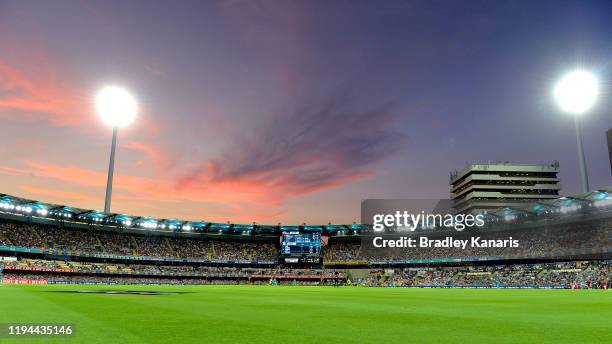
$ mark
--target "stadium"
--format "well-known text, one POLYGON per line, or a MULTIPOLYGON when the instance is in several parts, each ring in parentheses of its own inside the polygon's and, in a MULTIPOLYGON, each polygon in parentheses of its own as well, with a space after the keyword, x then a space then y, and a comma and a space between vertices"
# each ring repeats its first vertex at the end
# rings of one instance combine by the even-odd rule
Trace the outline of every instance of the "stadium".
MULTIPOLYGON (((433 328, 449 327, 465 333, 440 335, 447 342, 460 342, 469 336, 473 342, 487 342, 489 337, 457 324, 445 317, 467 317, 487 331, 507 331, 507 342, 533 342, 536 334, 528 331, 518 336, 511 332, 526 321, 537 323, 537 337, 546 326, 556 329, 547 337, 550 341, 588 338, 590 342, 610 342, 610 332, 606 330, 609 318, 609 289, 612 283, 612 198, 609 190, 529 204, 521 208, 507 208, 488 213, 486 227, 462 235, 485 237, 508 233, 525 244, 513 250, 466 249, 460 251, 445 249, 391 251, 388 257, 370 257, 361 247, 361 238, 371 230, 365 225, 278 226, 198 222, 112 214, 2 195, 0 199, 0 250, 4 266, 2 303, 17 311, 4 313, 1 321, 33 321, 42 317, 45 321, 78 324, 80 342, 108 342, 114 333, 127 339, 124 325, 134 322, 151 324, 132 329, 135 342, 165 342, 160 336, 185 330, 199 321, 236 332, 232 335, 207 333, 208 338, 230 341, 272 342, 289 339, 326 342, 345 341, 352 331, 393 342, 403 339, 406 328, 387 333, 366 333, 364 321, 376 323, 382 328, 389 328, 386 321, 421 322, 431 319, 433 328), (263 339, 249 338, 262 331, 262 321, 292 327, 292 331, 275 329, 263 339), (556 308, 555 321, 571 322, 572 326, 557 327, 542 314, 542 309, 556 308), (315 335, 298 330, 305 324, 321 327, 315 335), (102 316, 106 312, 120 312, 126 324, 116 325, 117 317, 102 316), (503 305, 505 313, 492 320, 485 315, 503 305), (459 303, 466 308, 459 313, 447 307, 459 303), (589 315, 576 322, 575 313, 584 311, 589 315), (118 326, 107 334, 98 326, 118 326), (324 330, 326 324, 338 325, 338 331, 324 330), (69 309, 58 311, 58 303, 69 309), (361 313, 358 321, 350 314, 361 313), (98 319, 84 321, 83 316, 98 319)), ((445 235, 445 229, 420 228, 416 232, 433 238, 445 235)), ((182 334, 182 342, 197 342, 196 338, 182 334)), ((421 333, 419 342, 438 342, 421 333)), ((407 325, 412 334, 417 325, 407 325)))
POLYGON ((610 82, 612 41, 612 2, 608 0, 569 1, 265 0, 149 1, 79 0, 0 0, 0 344, 75 343, 81 344, 302 343, 388 343, 503 344, 612 343, 612 143, 610 82))

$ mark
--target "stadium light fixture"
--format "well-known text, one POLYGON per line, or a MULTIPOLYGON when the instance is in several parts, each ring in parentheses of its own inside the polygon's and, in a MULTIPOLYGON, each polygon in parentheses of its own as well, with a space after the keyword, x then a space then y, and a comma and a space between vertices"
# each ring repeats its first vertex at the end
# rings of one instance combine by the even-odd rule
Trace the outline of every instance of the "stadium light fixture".
POLYGON ((114 86, 109 86, 104 88, 97 94, 96 101, 96 107, 99 114, 105 123, 113 127, 125 127, 133 121, 137 113, 137 103, 127 90, 114 86))
POLYGON ((599 84, 597 78, 591 73, 587 71, 579 69, 567 74, 560 79, 554 88, 553 93, 555 99, 562 110, 573 115, 575 124, 581 178, 582 190, 586 194, 589 190, 588 178, 581 134, 580 116, 587 112, 594 104, 597 99, 599 91, 599 84))
POLYGON ((116 86, 108 86, 99 91, 96 97, 96 108, 103 121, 107 124, 113 127, 112 141, 106 191, 104 212, 109 214, 111 200, 114 166, 115 154, 118 128, 126 126, 132 122, 136 116, 138 109, 137 102, 128 91, 116 86))

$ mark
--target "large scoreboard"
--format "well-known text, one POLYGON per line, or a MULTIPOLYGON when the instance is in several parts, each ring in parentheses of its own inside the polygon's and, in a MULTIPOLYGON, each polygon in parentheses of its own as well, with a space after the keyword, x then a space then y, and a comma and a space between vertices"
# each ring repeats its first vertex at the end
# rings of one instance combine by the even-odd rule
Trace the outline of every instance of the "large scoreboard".
POLYGON ((284 232, 281 238, 281 263, 290 264, 322 264, 322 248, 321 233, 316 233, 284 232))
POLYGON ((305 234, 301 233, 283 233, 281 244, 281 255, 321 255, 321 237, 320 233, 305 234))

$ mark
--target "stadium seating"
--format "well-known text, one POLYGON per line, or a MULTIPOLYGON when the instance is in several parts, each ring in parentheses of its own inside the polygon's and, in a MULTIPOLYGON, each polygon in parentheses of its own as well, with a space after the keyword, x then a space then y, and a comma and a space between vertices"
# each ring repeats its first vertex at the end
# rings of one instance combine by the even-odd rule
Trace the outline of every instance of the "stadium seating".
POLYGON ((5 278, 13 280, 43 280, 47 283, 95 283, 130 284, 268 284, 271 278, 279 280, 281 285, 332 285, 334 277, 342 280, 353 279, 356 285, 367 287, 377 287, 464 288, 546 288, 583 289, 592 288, 599 289, 611 287, 612 281, 612 260, 481 266, 445 267, 423 267, 392 269, 369 269, 365 278, 347 275, 343 271, 337 270, 272 268, 268 269, 196 266, 158 266, 138 264, 133 265, 71 262, 24 259, 8 263, 5 267, 6 271, 5 278))
MULTIPOLYGON (((339 244, 329 246, 325 253, 325 257, 328 262, 377 261, 394 261, 440 259, 464 259, 490 257, 501 257, 505 259, 546 258, 575 257, 581 255, 604 253, 609 257, 612 252, 612 220, 607 219, 576 223, 558 224, 551 226, 534 226, 519 230, 514 229, 510 230, 493 232, 471 232, 451 233, 455 238, 479 236, 485 239, 494 239, 512 237, 520 242, 520 246, 516 248, 481 248, 469 246, 461 250, 450 248, 433 248, 424 250, 414 249, 407 249, 385 250, 386 256, 374 256, 363 250, 359 241, 339 244)), ((426 233, 430 238, 443 237, 450 233, 439 233, 426 233)))
POLYGON ((610 287, 612 242, 612 220, 609 215, 571 218, 560 216, 516 225, 448 233, 441 230, 412 233, 412 235, 425 235, 433 239, 451 235, 457 238, 478 236, 485 240, 512 237, 522 243, 518 248, 482 248, 470 246, 460 250, 451 248, 405 249, 384 250, 384 256, 373 255, 361 241, 367 236, 355 235, 324 238, 323 267, 315 268, 288 269, 279 263, 278 238, 273 236, 260 238, 201 235, 191 237, 145 230, 127 232, 119 229, 105 230, 98 228, 84 229, 58 225, 31 223, 0 219, 0 254, 18 257, 15 261, 4 262, 6 281, 19 280, 43 281, 47 283, 180 284, 264 284, 329 285, 351 281, 360 286, 406 287, 571 288, 604 288, 610 287))
POLYGON ((111 232, 93 231, 34 224, 28 224, 6 221, 0 221, 0 231, 3 245, 9 244, 13 246, 54 250, 77 251, 83 253, 93 253, 126 256, 138 256, 218 260, 276 260, 278 249, 270 242, 250 243, 227 241, 220 241, 154 236, 144 236, 111 232))

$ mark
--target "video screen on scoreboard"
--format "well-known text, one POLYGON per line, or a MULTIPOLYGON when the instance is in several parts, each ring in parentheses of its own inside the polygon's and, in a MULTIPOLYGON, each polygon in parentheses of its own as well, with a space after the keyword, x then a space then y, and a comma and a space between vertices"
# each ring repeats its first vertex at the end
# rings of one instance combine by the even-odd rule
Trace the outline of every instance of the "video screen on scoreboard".
POLYGON ((281 254, 286 255, 321 255, 321 237, 320 233, 311 233, 307 234, 301 233, 283 233, 281 240, 281 254))

